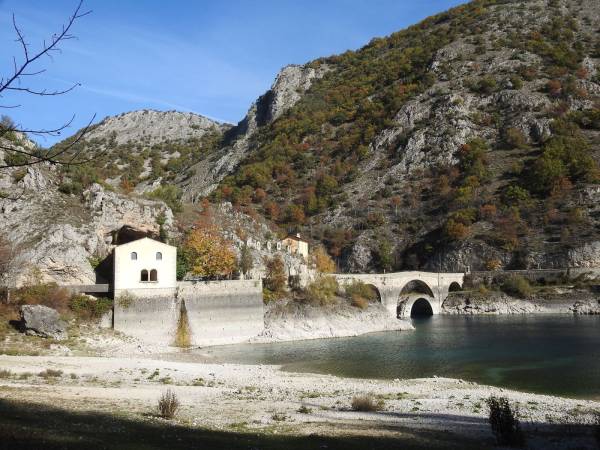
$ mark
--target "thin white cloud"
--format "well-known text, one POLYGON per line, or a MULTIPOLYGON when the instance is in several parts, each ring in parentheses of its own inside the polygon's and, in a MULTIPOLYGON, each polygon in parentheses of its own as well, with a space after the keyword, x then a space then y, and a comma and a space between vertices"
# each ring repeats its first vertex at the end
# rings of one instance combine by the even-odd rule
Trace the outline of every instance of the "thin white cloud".
POLYGON ((189 112, 200 115, 219 122, 227 123, 227 121, 222 119, 213 117, 197 111, 184 105, 170 102, 161 99, 135 94, 134 94, 116 89, 105 88, 101 88, 90 86, 82 86, 79 88, 91 93, 108 97, 115 98, 129 102, 136 103, 140 103, 150 105, 156 105, 184 112, 189 112))

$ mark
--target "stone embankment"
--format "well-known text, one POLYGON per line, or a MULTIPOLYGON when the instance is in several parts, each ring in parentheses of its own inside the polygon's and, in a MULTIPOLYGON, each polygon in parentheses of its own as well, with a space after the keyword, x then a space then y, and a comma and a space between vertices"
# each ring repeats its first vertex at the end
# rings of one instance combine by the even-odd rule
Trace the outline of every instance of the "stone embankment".
POLYGON ((492 291, 484 293, 477 291, 451 293, 442 306, 442 313, 447 314, 463 314, 467 315, 484 314, 533 314, 537 313, 556 314, 572 314, 579 315, 600 314, 600 295, 585 289, 552 288, 544 291, 539 291, 524 299, 516 298, 502 292, 492 291))
POLYGON ((317 307, 289 300, 285 302, 273 302, 266 307, 265 314, 265 330, 256 338, 252 339, 253 342, 273 342, 356 336, 376 332, 413 330, 412 325, 408 322, 390 317, 389 313, 386 308, 379 304, 370 304, 368 308, 364 310, 352 306, 346 303, 342 303, 328 307, 317 307))

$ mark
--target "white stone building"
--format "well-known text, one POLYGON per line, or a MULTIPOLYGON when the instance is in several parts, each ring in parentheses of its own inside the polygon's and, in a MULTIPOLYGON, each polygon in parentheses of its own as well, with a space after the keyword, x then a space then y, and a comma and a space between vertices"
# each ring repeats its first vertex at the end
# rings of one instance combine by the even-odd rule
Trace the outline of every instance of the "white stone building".
POLYGON ((115 298, 125 291, 137 295, 163 295, 174 291, 177 287, 176 274, 177 248, 173 246, 145 237, 116 247, 114 251, 114 283, 113 287, 115 298))

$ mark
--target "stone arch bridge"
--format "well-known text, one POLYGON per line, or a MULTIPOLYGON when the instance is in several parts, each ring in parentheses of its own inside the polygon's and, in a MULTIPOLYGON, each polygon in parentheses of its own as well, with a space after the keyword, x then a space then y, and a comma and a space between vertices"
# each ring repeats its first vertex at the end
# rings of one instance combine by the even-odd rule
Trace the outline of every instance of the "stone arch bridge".
POLYGON ((375 288, 382 303, 393 317, 409 317, 413 315, 428 315, 440 313, 442 304, 450 291, 463 289, 464 273, 445 273, 412 271, 410 272, 402 272, 382 274, 338 274, 334 276, 342 286, 350 284, 355 281, 360 281, 375 288))

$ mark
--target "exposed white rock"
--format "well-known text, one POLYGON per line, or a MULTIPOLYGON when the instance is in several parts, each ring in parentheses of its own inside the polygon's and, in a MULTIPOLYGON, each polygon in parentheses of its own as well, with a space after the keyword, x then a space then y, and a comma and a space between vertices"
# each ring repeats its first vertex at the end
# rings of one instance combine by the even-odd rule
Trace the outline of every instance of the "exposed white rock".
POLYGON ((586 243, 576 248, 569 250, 567 256, 567 267, 580 267, 593 268, 600 267, 600 241, 595 241, 593 242, 586 243))
POLYGON ((275 120, 280 117, 283 113, 292 107, 302 98, 302 94, 310 88, 313 79, 322 77, 328 69, 326 65, 322 65, 317 69, 307 66, 293 65, 288 65, 281 70, 277 76, 269 92, 265 95, 269 96, 267 121, 270 122, 275 120))
POLYGON ((85 140, 104 139, 114 137, 114 141, 119 145, 124 144, 130 141, 136 143, 140 141, 149 146, 167 141, 177 141, 192 138, 201 138, 207 131, 220 130, 227 126, 206 117, 192 113, 173 111, 140 110, 121 114, 116 116, 107 117, 85 135, 85 140))
POLYGON ((356 336, 372 332, 412 330, 412 326, 409 322, 392 318, 384 306, 371 304, 365 311, 344 303, 329 307, 315 307, 291 301, 281 301, 268 304, 265 316, 265 329, 253 342, 270 342, 356 336))

